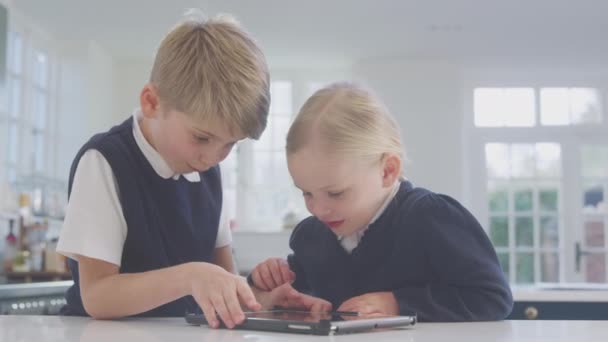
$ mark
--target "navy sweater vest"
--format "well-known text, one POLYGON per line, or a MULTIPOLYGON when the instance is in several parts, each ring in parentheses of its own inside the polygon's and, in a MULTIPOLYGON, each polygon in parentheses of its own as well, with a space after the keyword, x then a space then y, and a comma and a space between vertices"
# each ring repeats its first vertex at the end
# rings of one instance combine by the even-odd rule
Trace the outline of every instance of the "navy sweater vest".
MULTIPOLYGON (((111 167, 116 180, 119 198, 128 230, 121 260, 120 273, 137 273, 169 267, 192 261, 211 262, 216 240, 222 201, 221 181, 219 167, 212 168, 200 174, 201 182, 190 182, 183 177, 177 179, 164 179, 157 174, 138 147, 133 135, 133 117, 107 132, 95 135, 80 149, 72 165, 69 180, 69 194, 79 160, 86 151, 92 149, 99 150, 111 167)), ((75 260, 69 259, 68 263, 75 283, 66 293, 67 304, 61 312, 68 315, 86 315, 80 294, 78 264, 75 260)), ((195 310, 198 306, 190 295, 138 315, 142 316, 183 316, 186 312, 195 310)))

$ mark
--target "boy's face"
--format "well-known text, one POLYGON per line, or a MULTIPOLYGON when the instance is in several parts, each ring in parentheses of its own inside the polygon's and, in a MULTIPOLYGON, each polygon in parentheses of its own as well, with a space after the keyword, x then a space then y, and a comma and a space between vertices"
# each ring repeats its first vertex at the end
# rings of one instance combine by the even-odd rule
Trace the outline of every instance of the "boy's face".
POLYGON ((233 133, 226 125, 219 121, 211 120, 204 122, 197 121, 190 116, 176 110, 164 110, 160 104, 158 96, 154 87, 146 84, 140 96, 140 102, 144 118, 141 124, 142 132, 148 141, 169 165, 174 172, 180 174, 194 172, 203 172, 216 165, 227 157, 235 143, 247 137, 243 133, 233 133))
POLYGON ((225 125, 215 122, 198 123, 189 116, 179 111, 172 110, 142 124, 142 129, 151 144, 169 165, 174 172, 180 174, 194 172, 203 172, 216 165, 226 158, 237 141, 242 140, 245 136, 232 134, 225 125))
POLYGON ((379 209, 394 184, 394 180, 387 179, 384 164, 378 156, 378 161, 372 164, 341 158, 333 157, 324 152, 319 144, 313 143, 288 156, 288 168, 296 186, 302 190, 307 209, 338 236, 348 236, 366 227, 379 209))

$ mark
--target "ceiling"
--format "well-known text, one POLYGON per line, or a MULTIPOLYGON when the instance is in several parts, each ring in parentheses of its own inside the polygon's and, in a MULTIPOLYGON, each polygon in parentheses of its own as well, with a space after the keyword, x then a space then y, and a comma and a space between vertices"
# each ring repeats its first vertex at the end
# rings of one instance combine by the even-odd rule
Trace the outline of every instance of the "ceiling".
POLYGON ((515 58, 566 59, 584 62, 603 63, 608 60, 608 1, 598 0, 370 0, 310 0, 300 1, 274 0, 210 0, 206 1, 180 0, 52 0, 17 0, 12 2, 19 11, 60 39, 93 39, 118 58, 140 59, 152 56, 160 38, 180 17, 187 8, 198 7, 208 14, 233 13, 258 40, 273 65, 342 65, 370 59, 399 57, 468 60, 500 58, 515 58))

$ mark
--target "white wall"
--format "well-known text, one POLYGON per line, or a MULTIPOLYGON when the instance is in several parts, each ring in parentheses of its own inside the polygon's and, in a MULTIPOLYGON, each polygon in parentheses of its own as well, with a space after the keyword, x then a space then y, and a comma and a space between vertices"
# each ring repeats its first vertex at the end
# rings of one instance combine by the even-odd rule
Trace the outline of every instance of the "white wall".
POLYGON ((135 108, 139 107, 139 95, 143 86, 148 80, 153 61, 152 59, 144 59, 140 60, 115 60, 113 71, 114 76, 113 85, 113 94, 114 102, 113 111, 119 118, 125 118, 129 116, 135 108))
POLYGON ((454 63, 443 61, 400 59, 402 60, 379 60, 365 61, 354 65, 354 75, 376 92, 384 101, 401 126, 404 145, 408 160, 405 165, 405 175, 416 185, 426 187, 434 191, 444 193, 461 200, 463 195, 462 178, 463 154, 461 141, 462 107, 460 67, 454 63))
POLYGON ((59 142, 57 148, 58 161, 56 165, 56 175, 61 179, 67 180, 72 161, 79 148, 94 134, 106 130, 116 122, 116 116, 113 111, 113 78, 112 57, 94 42, 75 42, 62 42, 57 50, 61 52, 59 58, 60 62, 59 73, 59 97, 57 106, 58 114, 58 136, 59 142))

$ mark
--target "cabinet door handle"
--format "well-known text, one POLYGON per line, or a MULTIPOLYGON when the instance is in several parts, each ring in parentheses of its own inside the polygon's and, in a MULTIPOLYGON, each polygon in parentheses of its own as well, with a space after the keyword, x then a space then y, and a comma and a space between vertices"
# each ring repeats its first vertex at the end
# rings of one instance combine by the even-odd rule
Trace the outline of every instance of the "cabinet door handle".
POLYGON ((524 311, 524 315, 526 318, 527 319, 531 319, 531 320, 539 318, 538 317, 538 310, 537 308, 533 306, 528 306, 524 311))

